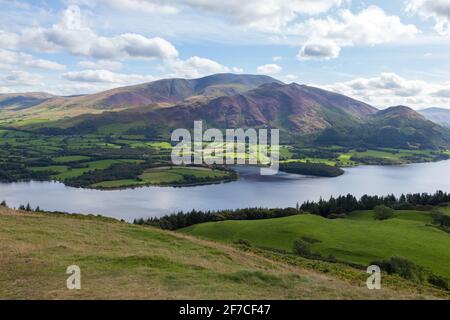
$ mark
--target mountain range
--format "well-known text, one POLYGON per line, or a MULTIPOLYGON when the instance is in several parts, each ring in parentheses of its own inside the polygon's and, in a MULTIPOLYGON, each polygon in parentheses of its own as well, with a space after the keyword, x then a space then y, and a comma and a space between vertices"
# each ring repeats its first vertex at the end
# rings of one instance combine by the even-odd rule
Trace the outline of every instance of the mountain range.
POLYGON ((432 107, 434 108, 423 109, 425 110, 420 110, 419 113, 426 117, 428 119, 436 123, 446 127, 450 128, 450 110, 448 109, 440 108, 432 107))
POLYGON ((284 135, 293 138, 303 136, 316 143, 373 146, 383 146, 409 148, 433 148, 448 147, 450 143, 450 130, 428 120, 424 116, 405 106, 397 106, 382 110, 346 96, 306 85, 286 84, 268 76, 252 75, 219 74, 197 79, 166 79, 135 86, 119 88, 95 94, 70 97, 59 97, 46 94, 32 94, 0 95, 0 123, 53 133, 92 133, 111 126, 122 129, 122 133, 136 133, 150 135, 175 128, 192 128, 194 120, 203 120, 207 126, 220 128, 253 127, 275 127, 280 129, 284 135))
POLYGON ((157 108, 171 106, 182 101, 191 99, 195 100, 216 97, 226 95, 233 95, 253 89, 267 83, 282 82, 267 76, 249 75, 219 74, 198 79, 165 79, 139 85, 118 88, 94 94, 77 96, 63 97, 42 93, 0 95, 0 107, 6 115, 20 119, 38 118, 50 120, 86 114, 97 114, 106 111, 115 111, 141 107, 150 107, 157 108))

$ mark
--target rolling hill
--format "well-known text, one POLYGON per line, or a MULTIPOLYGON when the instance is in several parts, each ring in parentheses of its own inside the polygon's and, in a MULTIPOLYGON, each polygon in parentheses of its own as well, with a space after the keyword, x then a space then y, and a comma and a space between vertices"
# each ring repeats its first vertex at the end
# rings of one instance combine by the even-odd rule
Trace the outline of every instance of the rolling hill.
POLYGON ((408 148, 429 148, 433 149, 442 146, 449 145, 450 141, 450 136, 448 130, 430 121, 409 107, 401 106, 395 106, 379 112, 369 121, 368 126, 372 132, 366 140, 376 145, 380 145, 388 147, 395 147, 402 146, 408 148))
POLYGON ((304 238, 311 238, 315 240, 311 248, 313 252, 319 253, 323 256, 333 255, 340 261, 365 265, 377 260, 388 259, 393 256, 400 256, 411 260, 420 266, 450 280, 450 271, 447 266, 450 259, 450 238, 446 232, 430 226, 431 216, 430 212, 408 211, 398 211, 394 219, 383 221, 375 220, 371 210, 351 213, 348 218, 332 220, 312 215, 299 215, 268 220, 240 221, 228 221, 207 223, 192 226, 182 230, 189 234, 227 243, 232 243, 240 239, 244 239, 250 242, 253 246, 284 250, 292 252, 294 240, 304 238))
POLYGON ((152 228, 132 225, 101 217, 21 212, 0 207, 0 248, 2 255, 0 262, 0 299, 190 299, 415 299, 435 299, 448 297, 443 291, 405 281, 397 277, 384 276, 382 290, 368 290, 365 286, 367 275, 365 271, 342 265, 291 257, 285 261, 279 256, 267 256, 263 254, 178 233, 168 232, 152 228), (67 267, 75 264, 81 268, 81 290, 70 291, 66 289, 67 267))
POLYGON ((409 107, 403 106, 395 106, 378 112, 366 118, 366 121, 362 124, 356 124, 352 127, 342 128, 333 127, 322 132, 317 140, 321 143, 328 144, 342 144, 350 146, 379 147, 414 149, 429 149, 448 148, 450 145, 450 131, 427 119, 409 107))
POLYGON ((17 111, 24 109, 30 108, 34 106, 42 104, 51 99, 55 98, 55 96, 47 93, 19 93, 17 94, 0 94, 0 110, 7 109, 17 111))
POLYGON ((427 118, 427 119, 443 126, 448 127, 450 128, 450 111, 449 109, 439 108, 429 108, 427 109, 421 110, 418 112, 427 118))

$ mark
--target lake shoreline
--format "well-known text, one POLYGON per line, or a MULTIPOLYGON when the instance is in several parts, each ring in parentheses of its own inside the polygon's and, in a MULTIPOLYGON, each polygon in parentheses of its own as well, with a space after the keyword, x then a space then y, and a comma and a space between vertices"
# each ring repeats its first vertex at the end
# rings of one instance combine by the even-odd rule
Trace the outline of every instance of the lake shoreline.
MULTIPOLYGON (((86 190, 111 191, 132 190, 151 187, 172 188, 188 188, 202 186, 219 185, 239 181, 240 178, 238 172, 232 170, 238 175, 234 178, 226 179, 214 181, 210 181, 194 183, 180 184, 160 184, 148 183, 124 186, 112 187, 104 187, 82 186, 81 187, 68 184, 64 181, 56 180, 23 180, 4 182, 0 182, 1 183, 17 183, 40 182, 50 182, 61 183, 68 187, 86 190)), ((332 176, 321 175, 305 174, 298 173, 280 170, 279 172, 293 174, 306 177, 321 178, 328 178, 330 179, 338 177, 345 174, 347 169, 351 169, 361 167, 402 167, 410 165, 419 164, 436 163, 450 160, 450 159, 442 159, 440 160, 404 163, 388 164, 366 164, 362 163, 352 166, 337 167, 343 171, 341 174, 332 176)), ((260 169, 263 167, 249 165, 244 165, 241 167, 252 167, 260 169)), ((289 163, 306 163, 299 161, 292 161, 289 163)), ((238 167, 237 165, 232 167, 234 168, 238 167)))
POLYGON ((282 173, 276 176, 260 176, 259 168, 253 167, 238 168, 239 179, 233 182, 180 188, 172 187, 147 186, 134 189, 106 190, 98 190, 69 187, 60 182, 46 182, 40 181, 12 183, 0 183, 0 201, 5 200, 9 206, 16 207, 29 203, 33 209, 38 206, 45 211, 73 212, 87 214, 96 214, 101 213, 106 216, 131 221, 135 218, 146 217, 157 217, 181 211, 202 210, 221 210, 254 207, 278 208, 283 207, 295 207, 297 202, 316 201, 333 196, 352 194, 356 196, 382 194, 392 194, 399 195, 403 193, 433 192, 437 190, 450 191, 450 160, 437 162, 394 166, 360 166, 346 169, 344 175, 334 178, 322 178, 282 173))

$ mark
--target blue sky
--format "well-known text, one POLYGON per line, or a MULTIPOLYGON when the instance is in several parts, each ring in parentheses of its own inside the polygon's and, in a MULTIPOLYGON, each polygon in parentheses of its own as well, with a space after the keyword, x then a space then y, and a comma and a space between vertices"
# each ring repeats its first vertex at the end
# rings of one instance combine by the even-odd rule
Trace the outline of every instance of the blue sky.
POLYGON ((0 93, 42 91, 63 95, 91 93, 112 88, 170 77, 194 78, 223 72, 267 74, 286 82, 297 82, 316 86, 346 94, 379 107, 403 104, 417 109, 434 106, 450 108, 450 0, 349 1, 343 0, 232 0, 225 1, 203 0, 71 0, 49 1, 0 0, 0 93))

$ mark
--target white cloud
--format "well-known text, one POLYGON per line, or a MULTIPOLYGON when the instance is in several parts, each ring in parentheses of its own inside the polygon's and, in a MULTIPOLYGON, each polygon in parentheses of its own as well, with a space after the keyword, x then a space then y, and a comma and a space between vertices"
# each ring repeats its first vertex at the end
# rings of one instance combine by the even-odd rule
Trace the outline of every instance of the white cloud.
POLYGON ((117 61, 110 61, 106 60, 92 61, 85 60, 78 62, 78 64, 81 68, 86 69, 100 69, 104 70, 117 71, 122 69, 123 68, 123 64, 121 62, 117 61))
POLYGON ((41 59, 35 59, 32 55, 20 52, 5 50, 0 49, 0 67, 4 69, 9 69, 21 66, 26 68, 43 69, 47 70, 60 71, 66 68, 64 65, 52 61, 41 59))
POLYGON ((217 73, 222 73, 235 72, 237 73, 242 72, 242 69, 236 68, 230 68, 210 59, 194 56, 186 60, 176 59, 167 61, 166 66, 170 71, 172 76, 190 78, 197 78, 217 73))
POLYGON ((30 59, 25 59, 23 62, 24 66, 32 68, 44 69, 57 71, 64 70, 66 67, 63 65, 52 61, 41 59, 33 59, 30 55, 30 59))
POLYGON ((32 86, 40 84, 43 78, 39 75, 30 73, 23 71, 12 71, 11 73, 4 75, 0 76, 0 86, 7 87, 11 87, 18 86, 22 87, 27 86, 32 86))
MULTIPOLYGON (((140 0, 99 0, 99 2, 106 4, 114 8, 121 10, 129 10, 149 13, 153 13, 157 12, 160 13, 173 14, 179 11, 176 7, 171 4, 172 1, 162 1, 140 0)), ((87 0, 83 0, 84 3, 87 0)))
POLYGON ((275 56, 271 59, 275 62, 277 62, 283 60, 283 57, 281 56, 275 56))
POLYGON ((406 11, 412 13, 417 14, 427 19, 434 19, 436 24, 435 25, 435 29, 439 34, 444 35, 450 35, 450 1, 446 0, 407 0, 406 11))
POLYGON ((286 81, 287 82, 292 82, 297 80, 298 78, 298 76, 292 74, 288 74, 284 76, 284 78, 286 81))
POLYGON ((450 99, 450 83, 448 83, 447 88, 443 89, 440 89, 436 91, 432 94, 435 97, 442 98, 446 98, 450 99))
POLYGON ((256 71, 259 74, 271 75, 276 74, 282 71, 282 67, 276 64, 267 64, 265 65, 259 66, 256 71))
POLYGON ((64 82, 60 82, 48 90, 47 91, 53 94, 58 95, 67 96, 72 95, 89 94, 96 93, 116 88, 119 86, 115 83, 106 83, 84 82, 75 82, 68 81, 64 82))
POLYGON ((155 78, 151 76, 146 76, 134 74, 115 73, 108 70, 82 70, 84 71, 70 72, 66 73, 62 75, 64 79, 71 81, 81 82, 104 83, 109 83, 124 84, 128 85, 138 83, 146 82, 155 80, 155 78))
POLYGON ((149 38, 139 34, 131 33, 127 33, 109 37, 99 36, 89 27, 89 23, 83 20, 79 8, 75 6, 71 6, 63 12, 62 16, 59 22, 50 28, 33 27, 33 28, 24 29, 20 35, 14 35, 8 34, 6 40, 0 40, 0 45, 7 48, 25 47, 46 52, 55 52, 65 49, 75 55, 90 57, 103 60, 112 59, 166 59, 178 57, 178 52, 174 46, 166 40, 159 37, 149 38))
POLYGON ((214 16, 225 17, 236 23, 258 29, 264 31, 279 31, 301 15, 315 15, 323 13, 341 5, 345 1, 341 0, 248 0, 244 1, 238 0, 217 1, 205 0, 99 0, 103 3, 117 9, 150 12, 176 13, 180 11, 186 11, 190 10, 196 12, 209 13, 214 16))
POLYGON ((8 32, 1 30, 0 31, 0 48, 15 48, 17 45, 19 41, 19 36, 13 33, 8 32))
POLYGON ((0 85, 0 94, 4 94, 13 93, 16 92, 10 88, 5 87, 1 87, 0 85))
POLYGON ((371 104, 382 107, 393 105, 407 105, 415 108, 450 105, 450 82, 438 83, 430 83, 419 80, 408 80, 394 73, 383 73, 378 76, 370 78, 359 78, 349 81, 326 86, 327 89, 341 93, 364 101, 371 104))
POLYGON ((353 14, 350 10, 341 10, 337 19, 329 17, 325 19, 316 19, 312 18, 289 29, 290 34, 306 35, 308 39, 300 51, 298 57, 302 59, 326 58, 325 59, 335 58, 339 56, 340 49, 343 47, 363 45, 374 45, 409 39, 414 37, 418 33, 418 29, 412 24, 403 24, 398 16, 388 16, 381 8, 374 6, 370 6, 357 14, 353 14))
POLYGON ((339 56, 341 49, 335 42, 327 40, 311 40, 306 43, 301 49, 297 56, 298 60, 306 60, 325 59, 325 60, 337 58, 339 56))
POLYGON ((250 26, 259 29, 269 31, 279 31, 297 18, 300 14, 315 15, 329 11, 332 8, 342 5, 342 0, 250 0, 244 1, 236 0, 220 1, 198 0, 187 0, 183 2, 191 7, 230 17, 235 21, 241 24, 250 26))

